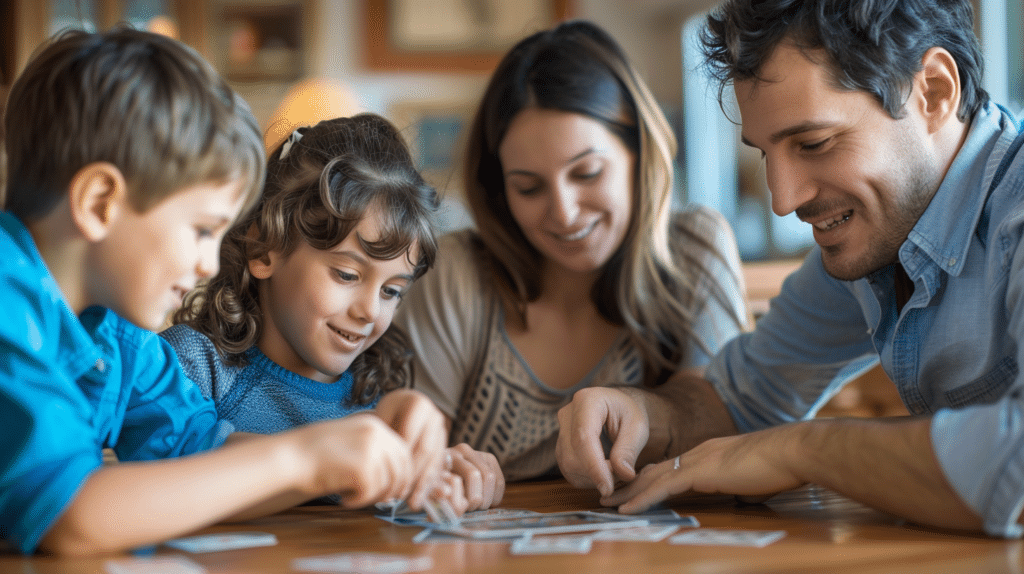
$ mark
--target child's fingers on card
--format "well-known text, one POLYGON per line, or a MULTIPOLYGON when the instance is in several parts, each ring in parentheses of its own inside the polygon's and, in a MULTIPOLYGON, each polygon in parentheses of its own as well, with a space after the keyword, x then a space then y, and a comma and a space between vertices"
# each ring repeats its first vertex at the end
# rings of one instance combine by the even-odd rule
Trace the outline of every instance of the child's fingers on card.
POLYGON ((452 471, 462 477, 470 510, 489 508, 499 503, 503 497, 505 485, 503 474, 494 454, 474 450, 468 444, 464 443, 448 449, 452 459, 452 471))

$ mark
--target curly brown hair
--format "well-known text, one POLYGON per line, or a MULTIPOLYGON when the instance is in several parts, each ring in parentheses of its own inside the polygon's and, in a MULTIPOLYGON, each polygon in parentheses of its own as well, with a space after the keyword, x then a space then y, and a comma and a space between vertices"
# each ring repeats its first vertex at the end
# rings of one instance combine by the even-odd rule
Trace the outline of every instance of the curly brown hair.
MULTIPOLYGON (((368 209, 377 207, 382 216, 380 239, 373 242, 359 241, 369 256, 382 261, 401 256, 411 257, 414 246, 420 251, 412 276, 417 279, 434 263, 437 247, 432 220, 440 202, 437 193, 418 173, 401 135, 389 121, 375 114, 364 114, 329 120, 301 129, 271 153, 267 168, 267 181, 263 196, 254 209, 227 232, 220 250, 220 273, 189 295, 181 309, 174 314, 172 322, 185 324, 209 337, 228 364, 245 364, 245 352, 259 341, 263 327, 258 282, 249 271, 249 262, 276 250, 287 257, 303 241, 316 249, 329 250, 341 243, 354 229, 368 209)), ((354 404, 368 404, 384 393, 411 383, 411 352, 405 334, 392 326, 349 366, 354 380, 352 399, 354 404)))

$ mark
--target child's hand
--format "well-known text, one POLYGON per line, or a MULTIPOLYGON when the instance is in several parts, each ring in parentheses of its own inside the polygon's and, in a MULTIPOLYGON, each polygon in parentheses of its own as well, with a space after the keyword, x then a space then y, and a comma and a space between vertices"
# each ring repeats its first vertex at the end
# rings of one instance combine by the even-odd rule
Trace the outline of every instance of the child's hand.
POLYGON ((465 497, 467 501, 467 511, 486 509, 499 504, 504 496, 505 482, 502 471, 495 456, 490 453, 475 450, 466 443, 463 443, 447 449, 447 456, 450 460, 450 468, 451 472, 461 478, 461 482, 465 490, 465 497))
POLYGON ((445 418, 429 398, 419 392, 408 389, 401 389, 389 393, 380 400, 376 408, 376 414, 407 442, 412 452, 413 476, 417 478, 412 492, 407 501, 411 509, 420 509, 429 491, 435 484, 443 468, 447 438, 447 427, 445 418))
POLYGON ((438 476, 432 487, 428 490, 428 495, 431 499, 438 500, 446 500, 456 515, 461 516, 470 509, 468 501, 465 494, 465 490, 462 480, 459 476, 448 471, 442 471, 438 476))
POLYGON ((308 484, 307 493, 312 497, 335 493, 340 493, 342 499, 341 504, 348 508, 358 508, 380 501, 406 498, 417 475, 414 471, 412 453, 407 442, 379 418, 370 414, 356 414, 346 417, 305 426, 286 433, 295 438, 300 453, 309 458, 312 464, 304 484, 308 484))

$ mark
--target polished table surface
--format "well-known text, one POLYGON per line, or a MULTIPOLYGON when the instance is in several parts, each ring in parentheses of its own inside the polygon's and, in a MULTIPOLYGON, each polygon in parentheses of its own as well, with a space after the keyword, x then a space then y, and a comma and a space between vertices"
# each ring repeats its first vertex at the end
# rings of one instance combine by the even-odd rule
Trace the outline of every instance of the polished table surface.
MULTIPOLYGON (((589 554, 541 555, 523 556, 510 554, 507 542, 466 541, 416 544, 412 539, 421 528, 394 525, 374 517, 372 510, 348 511, 328 506, 306 506, 244 523, 214 525, 201 533, 253 531, 276 534, 279 542, 276 546, 190 555, 161 545, 154 554, 186 556, 210 573, 291 573, 293 559, 339 553, 368 551, 432 558, 432 572, 529 573, 689 573, 700 574, 785 573, 1024 573, 1024 542, 1001 540, 915 526, 863 506, 824 489, 812 486, 778 495, 765 505, 740 505, 732 497, 708 496, 675 499, 669 505, 681 515, 695 515, 702 527, 787 531, 787 537, 764 548, 746 548, 673 545, 667 542, 617 542, 595 541, 589 554)), ((562 480, 510 484, 500 507, 547 511, 599 509, 596 492, 573 489, 562 480)), ((109 572, 111 564, 131 556, 123 555, 84 559, 28 558, 0 553, 0 571, 23 574, 109 572)))

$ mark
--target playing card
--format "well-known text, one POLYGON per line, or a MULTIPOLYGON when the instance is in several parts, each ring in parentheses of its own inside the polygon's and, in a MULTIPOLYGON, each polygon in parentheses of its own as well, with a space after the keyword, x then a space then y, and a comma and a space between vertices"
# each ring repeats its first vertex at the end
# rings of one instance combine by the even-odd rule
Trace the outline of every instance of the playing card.
POLYGON ((728 530, 722 529, 705 529, 687 531, 671 537, 668 541, 672 544, 742 546, 761 548, 779 540, 786 535, 785 531, 728 530))
POLYGON ((592 535, 593 540, 610 541, 646 541, 655 542, 660 541, 667 537, 679 529, 679 526, 674 524, 654 524, 647 526, 642 526, 631 528, 598 531, 592 535))
POLYGON ((510 553, 518 555, 541 554, 588 554, 592 545, 592 538, 588 536, 581 536, 549 535, 547 536, 528 536, 514 540, 510 547, 510 553))
POLYGON ((433 565, 432 559, 428 556, 415 557, 395 554, 364 552, 351 552, 296 559, 292 561, 292 569, 300 571, 321 572, 341 572, 363 574, 400 574, 431 569, 433 565))
MULTIPOLYGON (((681 516, 674 510, 662 507, 653 509, 634 515, 624 515, 645 520, 652 525, 663 525, 673 524, 682 527, 690 527, 694 528, 701 525, 694 516, 681 516)), ((595 512, 601 512, 618 515, 617 511, 613 509, 603 509, 595 512)))
POLYGON ((154 556, 150 557, 137 557, 108 560, 103 564, 108 574, 205 574, 206 570, 202 566, 183 556, 154 556))
POLYGON ((698 527, 699 523, 694 516, 682 516, 673 510, 669 509, 658 510, 642 513, 635 516, 647 520, 650 524, 655 525, 659 524, 670 525, 668 524, 684 527, 698 527))
POLYGON ((454 526, 458 524, 460 519, 448 501, 444 499, 428 499, 424 505, 424 510, 433 522, 448 526, 454 526))
POLYGON ((233 533, 213 534, 174 539, 167 541, 165 545, 192 553, 201 553, 277 545, 277 538, 273 534, 257 532, 239 532, 233 533))
POLYGON ((473 538, 509 538, 545 534, 563 534, 649 525, 647 521, 637 517, 587 511, 568 511, 549 513, 537 513, 522 515, 502 515, 460 520, 453 526, 437 523, 432 523, 424 526, 436 531, 473 538))
MULTIPOLYGON (((458 521, 464 523, 485 520, 498 517, 505 518, 523 517, 539 515, 540 513, 528 510, 495 508, 495 509, 482 510, 465 513, 458 521)), ((397 525, 410 526, 419 526, 432 529, 437 526, 437 522, 430 519, 426 512, 418 513, 404 513, 400 510, 394 517, 387 513, 375 515, 379 518, 397 525)))
POLYGON ((463 521, 472 521, 500 517, 506 518, 513 517, 522 517, 542 514, 536 511, 521 509, 497 508, 474 511, 465 513, 462 518, 463 521))

